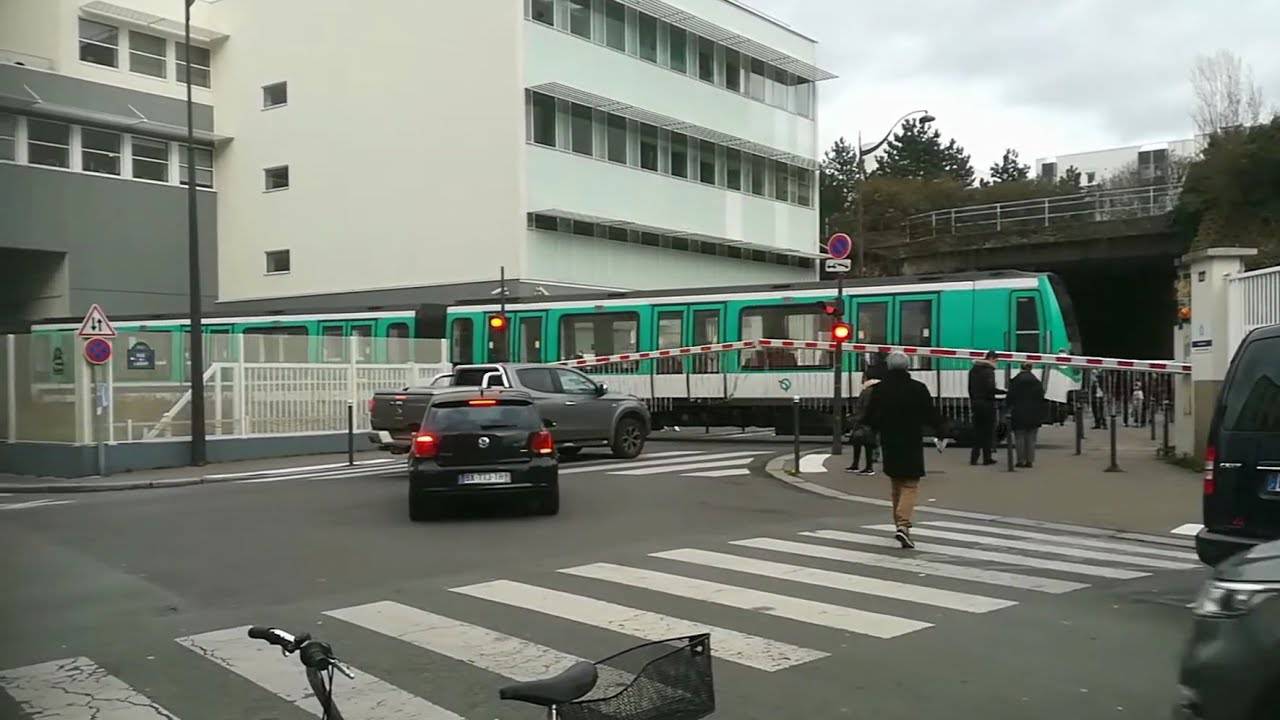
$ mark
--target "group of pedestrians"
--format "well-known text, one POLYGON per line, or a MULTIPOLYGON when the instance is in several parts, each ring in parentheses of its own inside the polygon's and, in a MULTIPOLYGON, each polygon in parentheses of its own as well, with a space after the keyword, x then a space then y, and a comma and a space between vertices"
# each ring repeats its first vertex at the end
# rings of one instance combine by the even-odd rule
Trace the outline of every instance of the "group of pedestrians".
MULTIPOLYGON (((932 431, 937 449, 941 451, 951 433, 950 423, 940 413, 926 385, 910 377, 908 357, 899 351, 888 355, 882 364, 874 361, 867 364, 849 438, 854 457, 848 471, 863 475, 875 475, 874 458, 879 450, 884 472, 890 479, 895 538, 903 548, 915 548, 910 532, 920 479, 924 477, 924 438, 926 429, 932 431), (864 456, 865 465, 858 467, 864 456)), ((994 448, 999 399, 1006 396, 1007 418, 1015 438, 1018 467, 1033 468, 1038 429, 1044 418, 1044 388, 1031 363, 1024 363, 1019 373, 1010 381, 1007 393, 997 386, 995 378, 996 353, 992 350, 982 359, 975 362, 969 373, 969 400, 974 435, 969 464, 995 465, 994 448)))

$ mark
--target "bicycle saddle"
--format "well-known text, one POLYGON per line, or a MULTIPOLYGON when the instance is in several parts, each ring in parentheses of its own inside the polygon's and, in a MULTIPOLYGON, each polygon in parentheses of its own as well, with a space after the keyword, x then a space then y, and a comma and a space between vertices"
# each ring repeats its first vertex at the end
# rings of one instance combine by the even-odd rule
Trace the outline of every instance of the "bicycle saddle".
POLYGON ((586 695, 597 683, 597 670, 594 664, 583 660, 574 664, 559 674, 549 678, 512 684, 501 688, 499 693, 501 699, 519 701, 546 707, 567 703, 586 695))

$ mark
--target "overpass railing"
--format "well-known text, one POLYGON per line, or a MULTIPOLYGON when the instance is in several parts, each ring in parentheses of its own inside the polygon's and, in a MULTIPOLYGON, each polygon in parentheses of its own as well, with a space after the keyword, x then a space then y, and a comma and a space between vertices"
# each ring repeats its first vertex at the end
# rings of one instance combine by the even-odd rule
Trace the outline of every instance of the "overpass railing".
POLYGON ((1181 185, 1167 184, 1143 187, 1102 190, 1074 194, 937 210, 910 216, 905 223, 908 240, 921 240, 939 236, 1035 229, 1057 225, 1157 216, 1170 212, 1176 203, 1181 185))
POLYGON ((1227 352, 1229 357, 1249 332, 1254 329, 1280 323, 1280 265, 1236 274, 1228 277, 1228 321, 1230 325, 1227 352))

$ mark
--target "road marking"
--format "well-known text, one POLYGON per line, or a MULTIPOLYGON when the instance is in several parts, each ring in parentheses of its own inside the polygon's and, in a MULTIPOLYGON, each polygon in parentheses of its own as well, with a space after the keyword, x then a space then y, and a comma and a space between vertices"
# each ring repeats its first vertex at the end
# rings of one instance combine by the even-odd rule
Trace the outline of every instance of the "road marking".
POLYGON ((645 462, 654 458, 695 455, 701 454, 706 451, 690 450, 684 451, 667 451, 655 453, 645 453, 637 460, 611 460, 572 462, 562 463, 561 474, 571 469, 578 469, 585 470, 627 465, 632 463, 645 462))
MULTIPOLYGON (((1145 557, 1120 553, 1111 553, 1040 542, 1019 540, 919 527, 912 529, 912 535, 979 544, 983 546, 997 545, 999 547, 1093 560, 1145 567, 1176 570, 1193 568, 1197 565, 1169 560, 1145 557)), ((885 532, 894 532, 894 525, 868 525, 863 528, 885 532)))
POLYGON ((746 468, 726 468, 728 469, 710 470, 703 472, 687 473, 687 476, 698 477, 709 477, 713 478, 734 476, 749 475, 751 471, 746 468))
POLYGON ((1012 606, 1017 602, 868 577, 696 549, 680 549, 654 553, 653 557, 676 560, 712 567, 731 570, 807 584, 975 613, 984 613, 1012 606))
MULTIPOLYGON (((625 461, 587 467, 574 467, 560 470, 560 475, 597 471, 607 471, 617 468, 631 469, 646 468, 691 462, 695 458, 685 457, 670 457, 658 460, 625 461)), ((771 451, 752 450, 754 451, 740 451, 717 453, 706 453, 695 451, 698 462, 734 457, 751 456, 767 453, 771 451)))
POLYGON ((0 510, 17 510, 73 503, 73 500, 61 500, 44 499, 17 503, 12 503, 0 504, 0 510))
POLYGON ((177 720, 177 717, 85 657, 72 657, 0 672, 0 687, 17 701, 18 707, 31 717, 46 720, 80 720, 86 718, 97 720, 143 720, 150 717, 177 720))
POLYGON ((810 454, 804 455, 800 458, 799 472, 803 473, 821 473, 826 472, 825 461, 832 455, 828 453, 814 453, 810 454))
MULTIPOLYGON (((345 462, 334 463, 306 466, 298 466, 232 473, 205 475, 209 479, 250 478, 250 477, 294 474, 351 467, 345 462)), ((378 458, 356 461, 355 465, 359 466, 378 465, 387 465, 404 461, 397 458, 378 458)))
POLYGON ((960 566, 908 557, 886 555, 842 548, 771 538, 755 538, 735 541, 730 544, 767 550, 915 573, 921 575, 943 577, 1053 594, 1060 594, 1086 588, 1088 584, 1049 578, 1043 578, 1002 571, 960 566))
POLYGON ((258 484, 297 480, 333 479, 355 477, 371 477, 385 475, 405 468, 394 466, 375 468, 359 468, 345 467, 341 470, 333 470, 309 474, 262 477, 231 481, 235 484, 258 484))
POLYGON ((1204 526, 1202 524, 1192 523, 1188 523, 1179 526, 1169 531, 1171 534, 1185 536, 1196 536, 1204 526))
POLYGON ((839 629, 884 639, 895 637, 929 627, 931 623, 924 622, 736 586, 654 571, 608 563, 593 564, 558 570, 563 573, 613 582, 681 597, 715 603, 812 624, 839 629))
POLYGON ((729 458, 721 460, 712 460, 673 465, 665 465, 654 467, 614 471, 608 474, 613 475, 625 475, 629 476, 642 475, 651 475, 680 472, 690 470, 699 470, 736 465, 747 465, 756 458, 748 456, 748 457, 729 458))
POLYGON ((1143 546, 1139 544, 1079 537, 1013 529, 989 525, 984 525, 946 521, 931 521, 923 524, 927 527, 942 527, 963 530, 974 530, 990 534, 1060 542, 1086 547, 1112 549, 1192 561, 1198 560, 1195 553, 1143 546))
MULTIPOLYGON (((1011 565, 1016 565, 1079 574, 1125 580, 1146 577, 1149 573, 1070 562, 1060 561, 964 547, 941 545, 930 543, 916 543, 916 549, 921 552, 942 554, 984 560, 1011 565)), ((897 541, 891 538, 871 536, 833 530, 801 532, 801 535, 888 548, 901 549, 897 541)))
MULTIPOLYGON (((246 637, 247 626, 220 630, 176 639, 178 643, 254 683, 312 715, 321 716, 322 709, 314 695, 296 658, 282 656, 276 647, 246 637)), ((339 685, 339 693, 335 700, 344 714, 356 718, 368 717, 425 718, 432 720, 462 720, 460 716, 404 691, 353 666, 354 680, 343 678, 339 685)))
POLYGON ((719 658, 769 672, 780 670, 826 657, 827 653, 726 629, 559 591, 507 580, 498 580, 452 589, 453 592, 501 603, 648 640, 659 640, 708 632, 715 638, 715 655, 719 658))

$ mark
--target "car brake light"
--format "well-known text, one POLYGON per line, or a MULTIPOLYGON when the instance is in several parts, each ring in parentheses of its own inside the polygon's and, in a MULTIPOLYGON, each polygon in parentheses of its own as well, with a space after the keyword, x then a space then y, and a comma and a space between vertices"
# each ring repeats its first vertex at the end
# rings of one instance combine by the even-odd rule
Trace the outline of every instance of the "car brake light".
POLYGON ((468 401, 468 405, 473 406, 493 406, 497 404, 497 400, 493 399, 473 399, 468 401))
POLYGON ((552 455, 555 451, 554 441, 551 433, 546 430, 541 430, 531 434, 530 439, 530 450, 536 455, 552 455))
POLYGON ((1205 456, 1203 483, 1203 495, 1208 496, 1213 495, 1216 491, 1216 480, 1214 472, 1216 460, 1216 448, 1212 445, 1206 446, 1205 456))
POLYGON ((421 459, 434 458, 438 450, 438 446, 436 438, 431 433, 419 433, 415 432, 412 437, 410 452, 412 457, 421 459))

